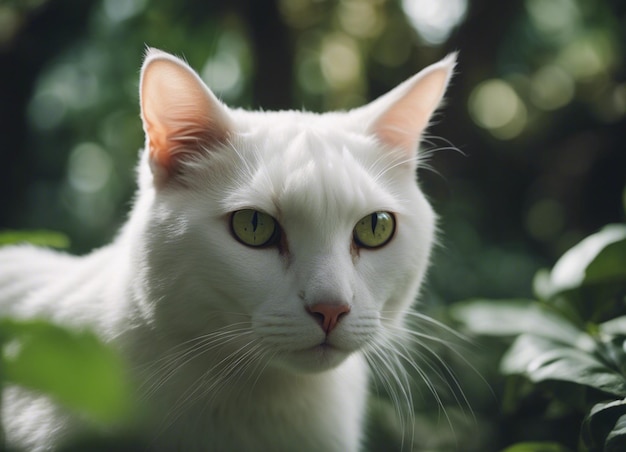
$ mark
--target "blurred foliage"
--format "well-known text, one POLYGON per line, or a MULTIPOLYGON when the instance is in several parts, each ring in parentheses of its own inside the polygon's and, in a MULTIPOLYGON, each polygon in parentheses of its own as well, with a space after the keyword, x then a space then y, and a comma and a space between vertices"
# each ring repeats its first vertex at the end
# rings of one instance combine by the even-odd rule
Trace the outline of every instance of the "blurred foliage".
POLYGON ((76 333, 42 321, 19 321, 5 318, 0 320, 0 344, 2 348, 0 380, 2 384, 14 384, 50 395, 56 400, 71 408, 87 413, 97 420, 105 422, 119 421, 128 413, 129 403, 129 394, 121 362, 115 354, 92 334, 87 332, 76 333))
MULTIPOLYGON (((588 445, 610 437, 596 425, 608 425, 620 439, 622 405, 608 398, 592 409, 589 402, 600 391, 577 380, 567 383, 538 379, 550 373, 552 347, 571 358, 586 361, 598 374, 615 367, 604 354, 616 352, 620 343, 605 342, 608 328, 619 330, 620 292, 623 247, 600 232, 595 255, 589 250, 558 262, 580 262, 578 276, 560 280, 558 271, 540 272, 575 244, 607 224, 624 222, 626 154, 623 150, 626 119, 626 2, 615 0, 219 0, 0 0, 0 155, 2 159, 0 229, 16 231, 44 228, 62 232, 62 236, 38 234, 37 243, 63 247, 71 239, 70 251, 82 253, 109 241, 125 218, 135 185, 133 168, 143 141, 138 105, 138 70, 146 44, 184 56, 218 95, 233 107, 304 108, 315 111, 356 106, 376 97, 449 52, 460 50, 459 66, 445 106, 425 138, 423 151, 431 161, 418 174, 422 187, 440 215, 441 241, 423 298, 423 307, 445 321, 450 314, 446 308, 455 299, 476 299, 453 307, 479 335, 475 346, 456 353, 447 344, 430 344, 429 371, 446 407, 445 416, 433 397, 416 398, 415 432, 421 449, 495 451, 521 440, 509 450, 551 451, 574 447, 572 436, 587 413, 588 445), (512 340, 491 340, 485 335, 519 337, 519 348, 548 354, 535 373, 528 371, 528 363, 507 358, 507 379, 498 371, 498 362, 512 340), (544 333, 552 327, 569 339, 592 338, 593 351, 544 333), (588 267, 601 254, 610 264, 588 267), (434 355, 451 364, 447 369, 433 362, 434 355), (576 409, 562 391, 577 396, 576 409), (468 402, 457 392, 460 385, 468 402)), ((372 401, 374 449, 402 442, 397 416, 383 397, 372 401)), ((434 328, 428 334, 446 336, 445 330, 434 328)))
MULTIPOLYGON (((35 394, 45 394, 69 409, 76 411, 91 423, 97 432, 97 425, 109 426, 122 424, 131 418, 132 409, 131 402, 132 398, 126 372, 121 359, 110 347, 104 344, 90 331, 72 331, 42 320, 21 320, 4 317, 0 319, 0 406, 2 401, 1 388, 8 385, 14 385, 30 390, 35 394)), ((0 246, 24 243, 61 248, 69 246, 67 236, 50 231, 1 231, 0 236, 0 246)), ((4 450, 4 437, 2 433, 2 420, 0 415, 0 450, 4 450)), ((79 447, 81 443, 68 445, 67 451, 76 450, 86 450, 79 447)), ((121 446, 127 444, 116 438, 114 444, 121 446)), ((98 439, 99 444, 107 443, 98 439)))
POLYGON ((626 248, 626 224, 608 225, 598 232, 586 238, 563 255, 550 272, 543 272, 538 275, 536 289, 537 301, 505 300, 475 300, 454 304, 451 309, 453 316, 473 334, 513 338, 512 342, 500 360, 500 373, 510 376, 512 381, 504 395, 504 408, 509 416, 523 415, 524 403, 533 397, 545 397, 545 403, 533 413, 540 419, 573 417, 577 420, 569 431, 566 445, 574 450, 579 437, 581 451, 622 451, 626 449, 626 248), (519 381, 519 375, 529 384, 519 381))
POLYGON ((72 251, 84 252, 109 240, 123 221, 135 186, 133 168, 144 139, 138 113, 138 70, 146 44, 184 56, 219 96, 234 107, 305 108, 316 111, 359 106, 451 51, 460 50, 459 67, 441 120, 434 124, 424 146, 437 173, 421 170, 422 185, 440 213, 445 247, 439 251, 430 284, 434 300, 454 300, 480 294, 485 296, 530 295, 529 284, 535 271, 601 225, 622 220, 619 194, 625 182, 626 155, 621 151, 626 110, 624 3, 617 0, 516 0, 508 3, 491 0, 239 0, 235 1, 109 0, 27 0, 0 3, 0 114, 0 147, 5 165, 0 184, 3 208, 0 212, 0 229, 46 228, 65 232, 72 240, 72 251), (467 155, 446 151, 457 146, 467 155))
POLYGON ((24 231, 0 230, 0 246, 12 244, 29 243, 34 245, 62 249, 67 249, 70 245, 69 238, 64 234, 53 231, 40 230, 30 231, 24 231))
POLYGON ((568 449, 558 444, 554 443, 545 442, 539 443, 534 442, 530 443, 520 443, 505 449, 501 452, 568 452, 568 449))

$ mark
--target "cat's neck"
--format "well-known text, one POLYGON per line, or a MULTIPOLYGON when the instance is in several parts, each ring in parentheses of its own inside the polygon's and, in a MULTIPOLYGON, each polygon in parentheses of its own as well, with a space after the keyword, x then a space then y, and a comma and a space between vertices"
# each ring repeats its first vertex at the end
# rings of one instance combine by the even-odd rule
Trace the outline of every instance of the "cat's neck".
MULTIPOLYGON (((178 372, 164 382, 159 380, 167 375, 168 369, 163 369, 148 382, 142 382, 149 387, 159 386, 159 390, 144 399, 154 415, 149 425, 155 442, 163 442, 165 448, 190 449, 199 445, 185 443, 185 436, 194 441, 231 437, 237 439, 223 446, 228 448, 238 443, 237 450, 285 450, 298 443, 304 451, 323 450, 345 443, 342 450, 358 450, 358 444, 346 443, 358 440, 359 426, 365 412, 365 396, 368 383, 368 369, 361 354, 353 354, 338 368, 314 374, 298 373, 264 363, 254 366, 241 365, 231 375, 216 379, 200 365, 194 372, 178 372), (342 438, 329 438, 328 434, 336 425, 351 423, 347 428, 356 433, 342 438), (267 445, 247 442, 267 439, 267 435, 257 434, 256 429, 276 432, 267 445), (187 431, 188 435, 169 437, 169 432, 187 431), (249 431, 237 431, 243 422, 249 431), (311 438, 317 438, 318 442, 305 443, 311 438)), ((221 352, 212 357, 210 352, 202 357, 210 362, 221 357, 221 352)), ((220 445, 211 443, 210 448, 220 449, 220 445)))

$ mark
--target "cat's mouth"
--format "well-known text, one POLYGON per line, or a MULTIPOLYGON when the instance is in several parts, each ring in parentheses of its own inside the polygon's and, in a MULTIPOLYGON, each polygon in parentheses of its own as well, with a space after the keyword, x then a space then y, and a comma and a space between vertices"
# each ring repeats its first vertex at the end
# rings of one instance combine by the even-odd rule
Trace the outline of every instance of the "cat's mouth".
POLYGON ((346 355, 350 353, 351 351, 344 348, 338 345, 327 337, 323 341, 305 350, 321 353, 330 353, 334 352, 341 353, 346 355))
POLYGON ((332 343, 326 340, 306 350, 310 354, 311 354, 322 362, 334 362, 341 361, 347 357, 351 352, 339 347, 332 343))
POLYGON ((339 365, 347 358, 350 353, 325 340, 316 345, 292 352, 288 355, 287 362, 292 367, 301 371, 314 372, 325 371, 333 368, 339 365))
POLYGON ((341 350, 332 344, 327 341, 323 341, 323 342, 311 348, 310 350, 317 353, 326 353, 341 352, 341 350))
POLYGON ((337 348, 326 339, 320 343, 316 346, 313 348, 317 347, 328 348, 337 348))

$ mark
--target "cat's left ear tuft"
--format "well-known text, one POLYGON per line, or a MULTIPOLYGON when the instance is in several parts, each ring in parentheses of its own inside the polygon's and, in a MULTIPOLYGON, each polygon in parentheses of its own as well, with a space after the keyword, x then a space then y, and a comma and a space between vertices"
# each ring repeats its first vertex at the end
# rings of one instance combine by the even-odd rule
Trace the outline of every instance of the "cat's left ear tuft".
POLYGON ((421 135, 427 127, 434 113, 440 104, 453 73, 456 62, 456 53, 452 53, 440 61, 426 68, 407 80, 391 91, 364 107, 370 116, 374 116, 373 121, 369 122, 368 133, 373 135, 383 144, 392 148, 401 149, 408 153, 414 153, 419 143, 421 135))

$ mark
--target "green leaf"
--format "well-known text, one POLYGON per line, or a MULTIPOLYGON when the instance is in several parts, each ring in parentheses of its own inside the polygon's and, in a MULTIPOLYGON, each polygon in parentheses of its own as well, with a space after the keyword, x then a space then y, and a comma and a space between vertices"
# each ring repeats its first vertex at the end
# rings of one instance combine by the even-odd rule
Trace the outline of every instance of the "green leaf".
POLYGON ((595 404, 585 419, 582 426, 582 439, 587 449, 591 452, 597 452, 612 451, 616 452, 626 450, 625 446, 626 430, 626 399, 595 404))
POLYGON ((592 342, 591 338, 582 336, 578 344, 579 348, 568 346, 551 339, 527 334, 519 336, 503 357, 501 363, 501 371, 505 374, 522 374, 535 383, 552 380, 569 382, 590 387, 608 393, 620 396, 626 396, 626 382, 624 376, 610 368, 592 354, 593 350, 588 349, 588 340, 592 342))
POLYGON ((2 359, 3 379, 8 382, 41 392, 51 396, 69 407, 86 412, 103 421, 112 421, 126 414, 128 407, 128 391, 121 362, 117 355, 89 332, 75 332, 41 321, 16 321, 3 318, 0 322, 0 338, 2 342, 2 359))
POLYGON ((549 299, 560 293, 575 289, 585 284, 612 282, 617 280, 626 281, 626 224, 613 224, 605 227, 597 233, 591 235, 566 252, 554 266, 548 279, 540 278, 535 282, 535 289, 542 298, 549 299))
POLYGON ((539 270, 536 272, 532 283, 534 292, 537 297, 542 300, 547 300, 554 294, 554 289, 551 280, 551 274, 550 270, 545 268, 539 270))
POLYGON ((607 335, 619 335, 626 336, 626 316, 620 316, 602 323, 598 326, 601 332, 607 335))
POLYGON ((618 419, 613 429, 607 437, 605 444, 605 452, 622 452, 626 450, 626 414, 622 414, 618 419))
POLYGON ((522 443, 518 443, 514 445, 508 447, 501 452, 569 452, 569 449, 557 443, 551 442, 526 442, 522 443))
POLYGON ((450 313, 454 319, 461 323, 473 333, 484 335, 507 336, 517 335, 525 331, 529 323, 532 322, 534 316, 531 312, 532 300, 490 300, 474 299, 456 303, 450 307, 450 313))
POLYGON ((0 232, 0 246, 24 243, 28 243, 39 246, 44 246, 62 249, 67 249, 70 244, 69 238, 65 235, 58 232, 43 230, 20 231, 12 230, 4 230, 0 232))
POLYGON ((530 300, 515 299, 511 300, 472 300, 456 303, 450 309, 451 315, 475 334, 502 336, 515 336, 526 333, 530 333, 565 343, 575 343, 579 341, 585 341, 587 347, 593 347, 593 341, 577 327, 548 307, 530 300))
POLYGON ((599 354, 608 365, 626 377, 626 351, 624 347, 626 344, 623 334, 619 336, 604 336, 597 343, 599 354))
MULTIPOLYGON (((626 227, 621 231, 624 232, 621 239, 613 242, 606 245, 596 257, 587 267, 585 273, 585 283, 589 283, 611 281, 626 281, 626 227)), ((614 233, 616 237, 618 236, 616 228, 614 233)))

